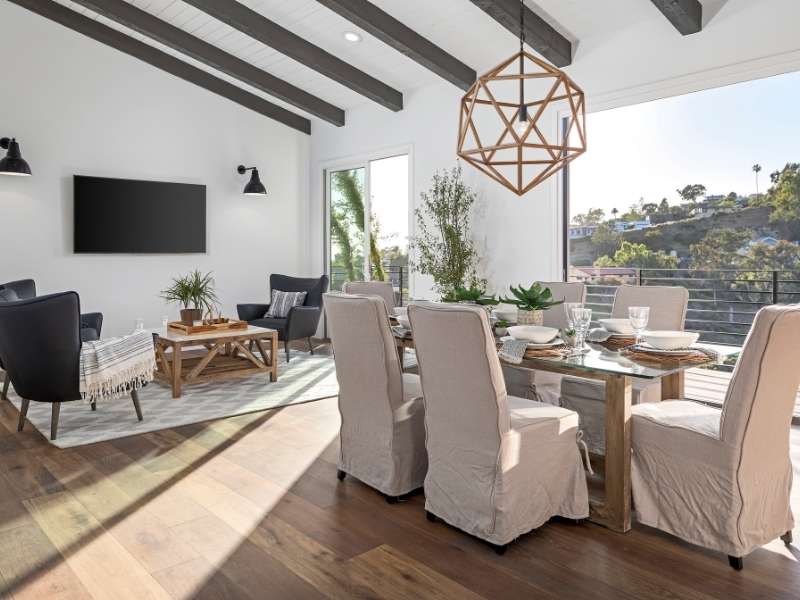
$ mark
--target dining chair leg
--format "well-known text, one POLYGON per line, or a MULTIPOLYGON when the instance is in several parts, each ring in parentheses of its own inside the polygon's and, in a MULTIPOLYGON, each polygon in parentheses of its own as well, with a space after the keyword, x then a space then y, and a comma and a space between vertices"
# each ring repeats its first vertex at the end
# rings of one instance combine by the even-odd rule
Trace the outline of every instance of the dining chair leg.
POLYGON ((729 555, 728 558, 730 566, 735 570, 739 571, 743 569, 743 557, 735 557, 729 555))
POLYGON ((0 396, 3 400, 8 400, 8 392, 10 384, 10 378, 7 372, 6 374, 5 372, 2 390, 2 394, 0 396))
POLYGON ((141 409, 137 390, 131 390, 131 396, 137 417, 138 421, 142 422, 143 418, 141 409))
POLYGON ((791 545, 793 542, 793 533, 791 529, 784 534, 779 538, 787 545, 791 545))
POLYGON ((339 481, 343 481, 345 479, 346 475, 345 471, 341 470, 337 470, 337 478, 339 481))
POLYGON ((314 353, 314 348, 312 342, 311 337, 307 337, 307 342, 310 354, 313 355, 314 353))
POLYGON ((96 402, 92 402, 90 403, 91 411, 96 411, 96 402))
POLYGON ((19 432, 23 431, 24 426, 28 411, 30 403, 30 399, 22 399, 21 404, 17 431, 19 432))
POLYGON ((51 409, 51 416, 50 437, 51 441, 56 440, 57 435, 59 418, 60 414, 60 410, 61 402, 53 402, 51 409))
POLYGON ((290 358, 289 341, 285 339, 284 344, 287 363, 289 362, 290 358))

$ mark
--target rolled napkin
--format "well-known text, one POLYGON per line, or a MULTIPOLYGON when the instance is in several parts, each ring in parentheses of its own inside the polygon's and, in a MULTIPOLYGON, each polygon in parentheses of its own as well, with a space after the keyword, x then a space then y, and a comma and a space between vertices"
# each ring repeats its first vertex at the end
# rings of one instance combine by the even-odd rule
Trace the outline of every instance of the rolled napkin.
POLYGON ((498 352, 498 356, 503 360, 512 364, 521 364, 528 346, 526 341, 510 339, 503 342, 503 344, 498 352))
POLYGON ((145 329, 124 337, 93 341, 83 343, 80 356, 79 390, 83 398, 90 402, 113 399, 140 388, 146 383, 152 381, 156 365, 153 334, 145 329))

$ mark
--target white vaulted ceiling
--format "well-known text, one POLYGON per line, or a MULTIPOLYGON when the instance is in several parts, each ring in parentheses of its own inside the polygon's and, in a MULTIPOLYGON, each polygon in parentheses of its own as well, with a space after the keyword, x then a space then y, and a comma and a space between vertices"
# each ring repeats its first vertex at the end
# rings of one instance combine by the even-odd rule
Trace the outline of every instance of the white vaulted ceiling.
MULTIPOLYGON (((398 90, 405 93, 432 82, 441 81, 437 75, 370 35, 314 0, 241 0, 246 6, 398 90), (350 44, 342 36, 347 30, 361 33, 362 42, 350 44)), ((516 50, 517 43, 514 36, 468 0, 371 0, 374 4, 474 69, 480 74, 516 50)), ((343 109, 353 108, 370 100, 180 0, 126 0, 131 4, 216 46, 343 109)), ((526 0, 529 7, 574 43, 574 62, 580 61, 580 40, 600 35, 607 36, 644 20, 661 20, 665 29, 672 26, 649 0, 538 0, 534 3, 526 0)), ((93 12, 69 0, 56 0, 61 4, 164 51, 249 91, 305 116, 304 112, 93 12)), ((725 0, 704 0, 707 9, 716 10, 725 0)))

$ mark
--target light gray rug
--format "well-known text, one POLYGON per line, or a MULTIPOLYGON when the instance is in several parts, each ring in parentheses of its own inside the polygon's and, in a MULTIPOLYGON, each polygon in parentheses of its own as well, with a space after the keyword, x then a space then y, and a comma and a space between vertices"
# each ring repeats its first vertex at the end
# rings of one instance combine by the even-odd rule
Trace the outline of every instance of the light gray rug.
MULTIPOLYGON (((267 374, 221 382, 206 383, 183 386, 181 399, 172 399, 170 388, 156 382, 149 383, 139 394, 144 420, 138 423, 130 396, 97 405, 97 411, 92 412, 88 404, 81 401, 62 403, 57 440, 51 443, 62 448, 72 447, 190 424, 328 398, 337 395, 339 390, 333 358, 326 356, 314 356, 294 352, 288 365, 284 360, 279 363, 277 383, 269 383, 267 374)), ((26 427, 34 426, 49 440, 51 405, 46 403, 31 402, 26 427)), ((9 400, 19 409, 20 399, 9 389, 9 400)))

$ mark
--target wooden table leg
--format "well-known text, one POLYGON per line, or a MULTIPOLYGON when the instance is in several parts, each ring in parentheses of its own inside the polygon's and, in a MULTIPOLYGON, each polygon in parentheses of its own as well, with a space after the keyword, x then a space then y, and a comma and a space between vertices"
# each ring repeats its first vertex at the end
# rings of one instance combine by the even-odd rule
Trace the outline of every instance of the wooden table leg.
POLYGON ((683 399, 685 395, 685 371, 680 371, 661 378, 661 400, 670 400, 683 399))
POLYGON ((605 431, 605 502, 593 516, 594 520, 618 532, 628 532, 631 527, 631 397, 631 377, 619 375, 612 375, 606 380, 605 393, 606 412, 605 431))
POLYGON ((277 332, 273 332, 271 336, 270 347, 270 364, 271 368, 270 377, 270 382, 276 382, 278 378, 278 336, 277 332))
POLYGON ((171 368, 172 368, 172 392, 173 398, 180 398, 181 394, 182 372, 182 366, 181 345, 177 343, 172 346, 173 353, 172 356, 173 356, 171 368))

